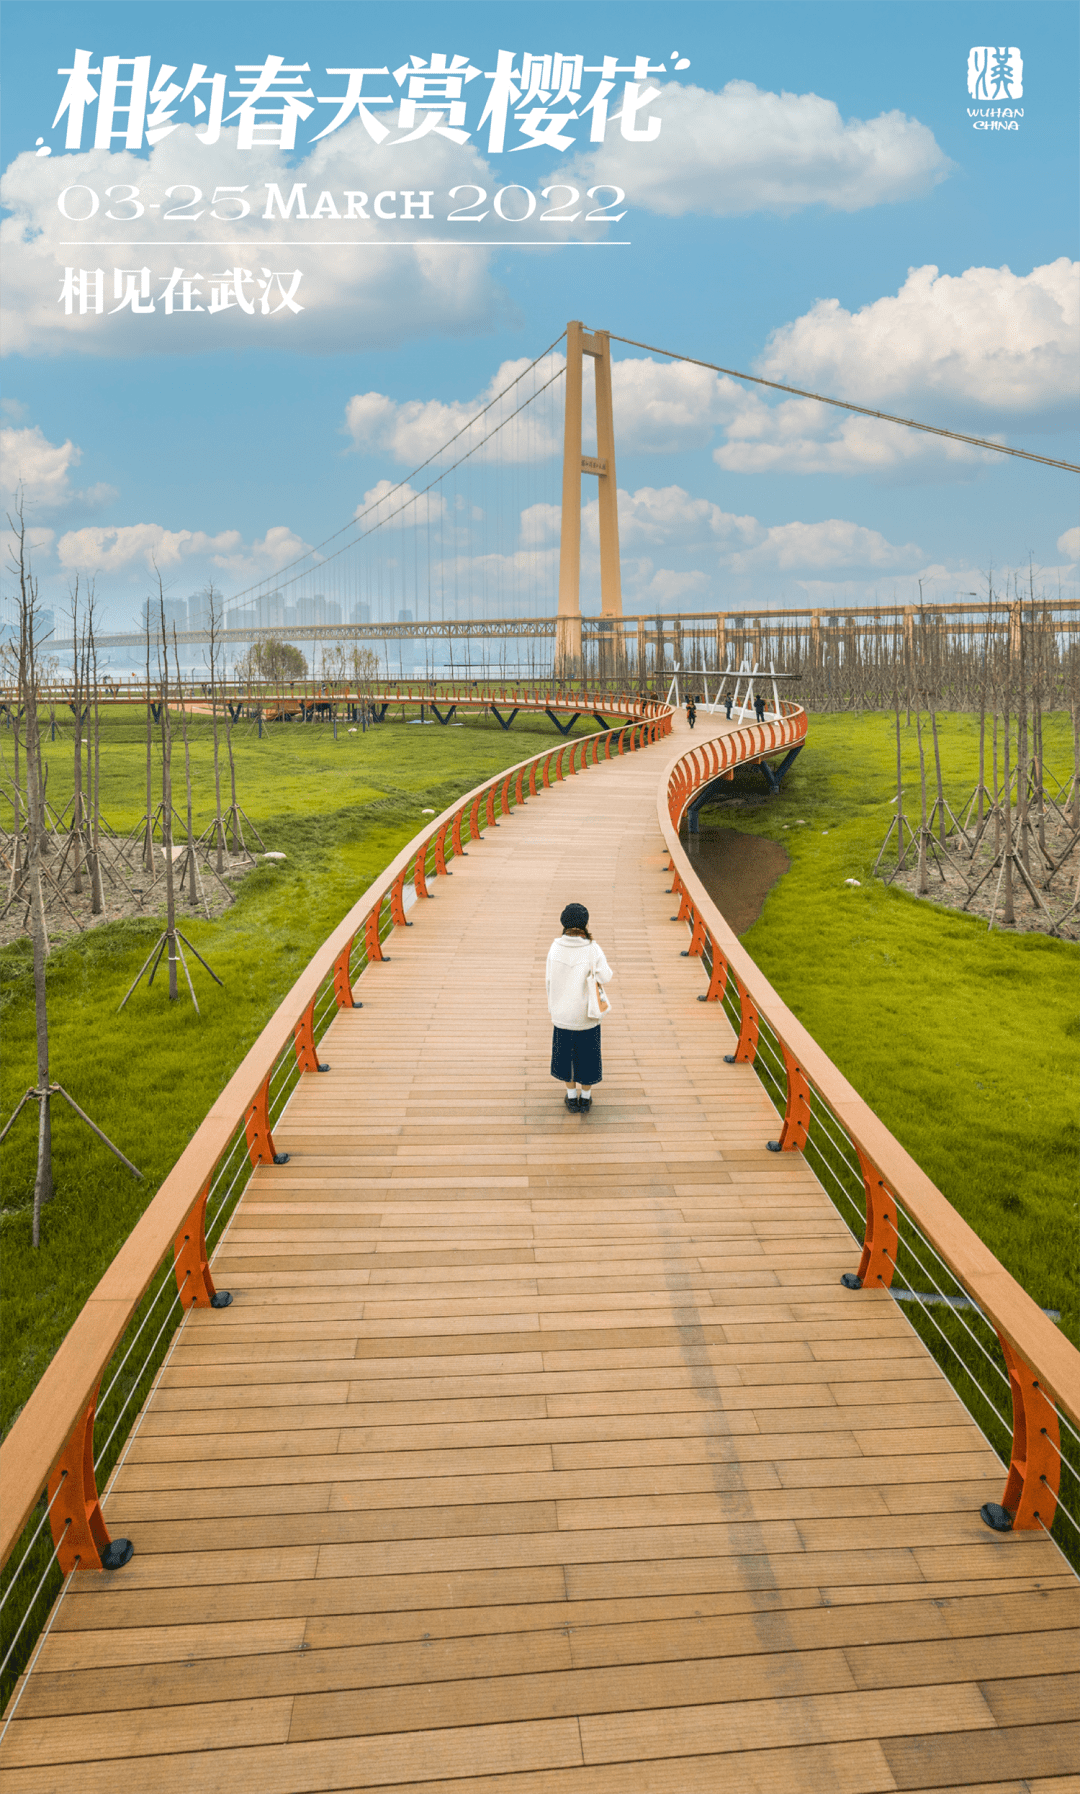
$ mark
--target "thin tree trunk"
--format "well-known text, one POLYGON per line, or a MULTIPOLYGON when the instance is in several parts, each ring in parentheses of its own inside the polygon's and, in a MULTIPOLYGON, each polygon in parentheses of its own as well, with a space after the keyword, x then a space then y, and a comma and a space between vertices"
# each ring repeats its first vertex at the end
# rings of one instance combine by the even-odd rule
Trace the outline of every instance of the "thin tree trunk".
POLYGON ((927 895, 929 888, 926 849, 926 842, 928 830, 927 798, 925 757, 921 729, 921 698, 916 711, 917 736, 920 767, 921 810, 921 823, 919 839, 917 890, 920 895, 927 895))
POLYGON ((902 865, 904 853, 903 828, 904 830, 902 757, 899 683, 894 687, 895 703, 897 788, 897 869, 902 865))
POLYGON ((210 663, 214 776, 215 781, 216 871, 220 877, 224 872, 225 836, 222 817, 221 796, 221 779, 218 722, 216 704, 216 664, 217 656, 216 633, 216 595, 211 584, 207 593, 210 610, 210 663))
POLYGON ((1013 849, 1010 744, 1010 694, 1006 688, 1004 705, 1003 726, 1004 812, 1004 899, 1003 920, 1010 925, 1015 924, 1013 877, 1013 849))
POLYGON ((936 719, 936 710, 933 694, 929 694, 929 701, 936 769, 938 804, 939 837, 942 846, 946 846, 946 835, 945 804, 939 738, 936 719))
POLYGON ((143 862, 148 873, 153 877, 153 823, 152 800, 152 711, 150 697, 150 648, 149 601, 147 601, 146 612, 146 807, 143 862))
POLYGON ((173 855, 171 752, 171 724, 169 712, 169 687, 168 650, 163 593, 159 574, 159 595, 162 654, 161 711, 163 840, 165 856, 167 911, 167 947, 169 982, 169 1001, 175 1001, 178 996, 177 949, 175 927, 175 885, 173 855))
POLYGON ((87 783, 90 815, 89 820, 89 852, 93 915, 104 914, 104 898, 100 846, 100 703, 94 620, 94 595, 91 589, 88 613, 88 663, 92 755, 87 756, 87 783))

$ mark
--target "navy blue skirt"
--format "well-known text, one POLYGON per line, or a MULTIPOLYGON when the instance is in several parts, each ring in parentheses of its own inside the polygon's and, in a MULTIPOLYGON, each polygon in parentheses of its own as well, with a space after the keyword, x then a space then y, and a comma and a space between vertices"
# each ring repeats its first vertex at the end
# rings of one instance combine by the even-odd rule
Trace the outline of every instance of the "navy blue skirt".
POLYGON ((551 1075, 567 1084, 576 1082, 587 1088, 600 1083, 602 1079, 601 1046, 601 1028, 599 1024, 583 1030, 553 1029, 551 1064, 551 1075))

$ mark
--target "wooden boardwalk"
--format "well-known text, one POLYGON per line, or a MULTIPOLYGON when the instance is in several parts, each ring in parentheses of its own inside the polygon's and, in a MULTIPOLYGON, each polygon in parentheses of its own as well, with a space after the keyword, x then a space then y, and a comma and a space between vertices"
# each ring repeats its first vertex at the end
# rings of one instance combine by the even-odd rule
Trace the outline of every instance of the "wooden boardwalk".
POLYGON ((292 1794, 389 1788, 401 1794, 687 1794, 961 1788, 988 1794, 1076 1790, 1075 1579, 1045 1536, 988 1532, 977 1509, 1001 1494, 1002 1467, 889 1297, 839 1287, 857 1258, 851 1237, 800 1155, 766 1153, 777 1120, 751 1068, 722 1063, 732 1035, 674 925, 654 807, 667 745, 576 776, 485 834, 357 986, 364 1007, 340 1013, 320 1048, 332 1071, 304 1080, 275 1136, 291 1162, 255 1172, 214 1267, 234 1306, 191 1311, 106 1504, 110 1530, 132 1536, 137 1556, 123 1571, 74 1578, 3 1744, 4 1794, 292 1794), (593 1115, 570 1116, 551 1077, 542 966, 562 904, 581 899, 617 973, 593 1115))

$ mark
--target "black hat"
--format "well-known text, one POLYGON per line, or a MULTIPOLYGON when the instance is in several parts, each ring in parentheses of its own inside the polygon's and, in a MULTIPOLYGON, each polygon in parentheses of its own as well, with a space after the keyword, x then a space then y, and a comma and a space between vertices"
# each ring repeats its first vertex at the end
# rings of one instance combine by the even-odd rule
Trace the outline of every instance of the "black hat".
POLYGON ((583 929, 587 927, 589 917, 589 913, 586 907, 579 903, 570 903, 565 907, 560 916, 560 924, 565 929, 583 929))

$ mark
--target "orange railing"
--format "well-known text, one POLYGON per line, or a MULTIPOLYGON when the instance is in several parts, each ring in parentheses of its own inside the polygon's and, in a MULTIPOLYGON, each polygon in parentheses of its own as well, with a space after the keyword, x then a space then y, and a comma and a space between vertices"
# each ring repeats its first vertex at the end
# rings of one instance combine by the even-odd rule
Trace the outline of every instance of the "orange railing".
MULTIPOLYGON (((367 681, 361 686, 349 681, 306 677, 295 681, 253 681, 226 674, 215 679, 216 696, 223 702, 263 705, 284 702, 348 705, 397 703, 475 708, 494 704, 543 713, 547 708, 635 719, 647 706, 655 709, 656 701, 591 685, 578 687, 574 682, 536 680, 512 683, 485 676, 452 680, 403 679, 367 681)), ((161 680, 132 677, 126 681, 107 673, 99 676, 97 695, 99 703, 158 704, 164 688, 161 680)), ((212 686, 208 676, 170 681, 169 693, 172 703, 208 700, 212 686)), ((70 705, 76 696, 73 681, 61 679, 41 684, 38 702, 70 705)), ((0 682, 0 704, 14 702, 17 695, 14 685, 0 682)), ((84 704, 94 696, 83 685, 78 693, 84 704)))
POLYGON ((841 1280, 852 1292, 888 1290, 904 1304, 970 1407, 976 1390, 999 1422, 1002 1442, 1011 1441, 1008 1477, 1000 1505, 987 1503, 982 1517, 998 1530, 1050 1528, 1056 1516, 1076 1528, 1076 1517, 1062 1501, 1063 1470, 1073 1490, 1079 1457, 1062 1448, 1062 1428, 1080 1446, 1080 1353, 1001 1264, 862 1099, 763 976, 708 896, 680 840, 679 829, 689 805, 707 784, 733 767, 802 741, 806 732, 806 712, 785 703, 782 718, 700 742, 673 760, 658 794, 658 817, 668 852, 680 919, 691 932, 687 955, 702 957, 710 979, 702 1001, 723 1003, 738 1037, 728 1062, 753 1065, 783 1115, 772 1150, 804 1152, 841 1210, 852 1204, 851 1224, 863 1240, 859 1263, 841 1280))
POLYGON ((447 863, 514 807, 584 769, 654 742, 670 732, 672 713, 665 704, 631 701, 639 720, 605 733, 593 732, 526 759, 470 791, 405 847, 324 942, 250 1049, 84 1306, 0 1449, 0 1562, 6 1562, 45 1489, 48 1504, 30 1544, 36 1541, 48 1518, 60 1571, 99 1568, 117 1562, 98 1499, 98 1473, 108 1446, 139 1386, 137 1371, 118 1382, 155 1310, 143 1300, 166 1260, 155 1303, 177 1286, 153 1344, 162 1339, 172 1309, 226 1305, 230 1297, 215 1290, 207 1244, 208 1204, 218 1195, 216 1215, 224 1226, 225 1209, 255 1165, 279 1162, 272 1129, 299 1076, 320 1072, 317 1040, 339 1009, 355 1007, 354 984, 365 966, 383 959, 382 943, 393 929, 407 924, 406 903, 428 897, 427 880, 447 873, 447 863), (103 1376, 143 1304, 143 1317, 106 1391, 131 1389, 104 1445, 95 1453, 94 1427, 103 1376))

